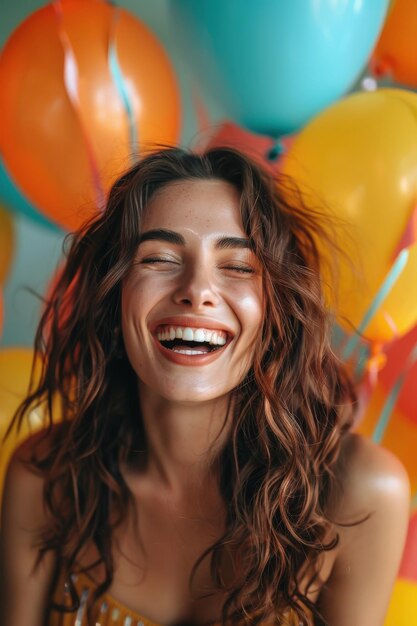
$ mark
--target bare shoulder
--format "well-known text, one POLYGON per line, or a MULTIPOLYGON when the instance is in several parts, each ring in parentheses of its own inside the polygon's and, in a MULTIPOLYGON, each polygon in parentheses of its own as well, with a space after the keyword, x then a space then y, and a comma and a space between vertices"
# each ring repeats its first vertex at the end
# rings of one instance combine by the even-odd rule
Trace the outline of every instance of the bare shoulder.
POLYGON ((10 512, 17 516, 24 516, 29 526, 37 527, 45 522, 45 513, 43 505, 43 498, 44 476, 42 472, 35 470, 31 463, 34 451, 43 456, 50 451, 60 430, 57 426, 49 432, 45 429, 31 435, 16 447, 8 464, 5 475, 2 508, 2 527, 6 516, 10 512))
POLYGON ((47 427, 37 430, 18 444, 13 452, 12 459, 18 462, 27 463, 30 459, 35 448, 41 456, 51 451, 64 436, 69 425, 66 423, 59 422, 54 424, 53 424, 51 428, 47 427))
POLYGON ((334 626, 366 626, 370 624, 382 626, 399 566, 406 537, 410 507, 410 489, 408 476, 401 462, 391 452, 359 435, 351 434, 345 437, 336 471, 340 484, 340 490, 329 510, 329 517, 334 521, 339 540, 331 573, 319 597, 318 605, 328 623, 334 626))
POLYGON ((39 432, 26 440, 16 448, 8 465, 5 479, 1 512, 0 555, 0 624, 23 624, 30 626, 40 626, 44 621, 49 595, 57 560, 54 552, 48 551, 40 562, 38 543, 41 531, 49 521, 43 494, 45 480, 42 472, 34 471, 30 464, 33 450, 36 445, 43 453, 47 451, 55 433, 45 436, 45 432, 39 432))
POLYGON ((378 515, 389 514, 408 517, 410 498, 410 485, 408 475, 402 463, 393 453, 358 434, 348 434, 343 442, 341 453, 337 468, 337 474, 341 488, 341 496, 335 512, 347 519, 350 515, 354 516, 363 511, 372 514, 373 510, 380 513, 378 515))

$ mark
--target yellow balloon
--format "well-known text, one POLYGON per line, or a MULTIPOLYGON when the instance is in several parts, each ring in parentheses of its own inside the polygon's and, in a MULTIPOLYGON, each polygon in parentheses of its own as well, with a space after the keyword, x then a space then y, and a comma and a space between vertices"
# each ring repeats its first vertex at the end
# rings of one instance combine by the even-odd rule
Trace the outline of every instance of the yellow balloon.
MULTIPOLYGON (((395 252, 417 203, 417 94, 398 89, 382 89, 375 92, 362 92, 351 95, 325 110, 301 131, 294 141, 283 165, 283 172, 294 178, 301 190, 307 206, 319 206, 345 224, 346 228, 338 229, 338 243, 355 265, 355 272, 344 259, 339 259, 339 282, 332 286, 338 302, 338 322, 347 330, 358 327, 384 281, 392 265, 395 252)), ((407 264, 391 291, 371 320, 364 333, 365 338, 376 341, 388 341, 395 335, 391 321, 399 334, 403 334, 417 323, 416 279, 417 275, 417 245, 412 246, 407 264)))
POLYGON ((417 626, 417 583, 402 579, 398 579, 395 584, 384 626, 417 626))
POLYGON ((11 214, 0 206, 0 284, 4 283, 11 265, 13 255, 14 243, 14 235, 13 220, 11 214))
MULTIPOLYGON (((5 443, 1 442, 13 415, 19 404, 26 394, 28 389, 33 356, 33 350, 26 348, 8 348, 0 350, 0 504, 5 472, 14 449, 31 434, 37 431, 44 425, 42 408, 38 407, 33 409, 22 423, 22 428, 18 434, 13 430, 5 443)), ((39 371, 39 369, 35 369, 35 377, 39 371)))

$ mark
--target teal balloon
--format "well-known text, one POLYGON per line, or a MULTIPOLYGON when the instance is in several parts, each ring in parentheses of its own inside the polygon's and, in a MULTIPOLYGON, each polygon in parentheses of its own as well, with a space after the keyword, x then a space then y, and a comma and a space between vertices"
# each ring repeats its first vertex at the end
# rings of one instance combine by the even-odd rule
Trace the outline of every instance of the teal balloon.
POLYGON ((0 200, 8 209, 24 215, 34 221, 56 232, 60 232, 61 229, 41 214, 20 191, 11 178, 3 163, 0 158, 0 200))
POLYGON ((300 128, 313 116, 339 98, 351 88, 365 66, 383 26, 390 0, 171 0, 171 11, 177 30, 177 41, 196 70, 198 81, 206 95, 216 99, 226 114, 241 125, 253 131, 274 136, 292 132, 300 128))

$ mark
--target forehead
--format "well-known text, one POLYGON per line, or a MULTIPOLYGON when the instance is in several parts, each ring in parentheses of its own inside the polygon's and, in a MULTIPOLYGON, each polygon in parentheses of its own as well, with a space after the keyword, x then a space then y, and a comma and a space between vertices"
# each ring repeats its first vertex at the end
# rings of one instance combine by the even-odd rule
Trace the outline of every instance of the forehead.
POLYGON ((155 193, 145 210, 142 223, 142 230, 147 230, 155 228, 188 229, 200 231, 227 231, 244 234, 239 205, 239 193, 235 187, 226 181, 214 179, 194 180, 176 181, 168 184, 155 193))

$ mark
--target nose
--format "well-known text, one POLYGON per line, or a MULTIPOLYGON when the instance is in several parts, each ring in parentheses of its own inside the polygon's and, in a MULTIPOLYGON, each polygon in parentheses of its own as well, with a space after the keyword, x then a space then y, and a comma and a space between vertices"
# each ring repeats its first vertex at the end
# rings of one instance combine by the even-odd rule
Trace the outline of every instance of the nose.
POLYGON ((198 265, 195 265, 182 274, 177 287, 174 292, 173 297, 175 303, 185 305, 194 309, 217 306, 219 298, 209 270, 203 262, 198 265))

